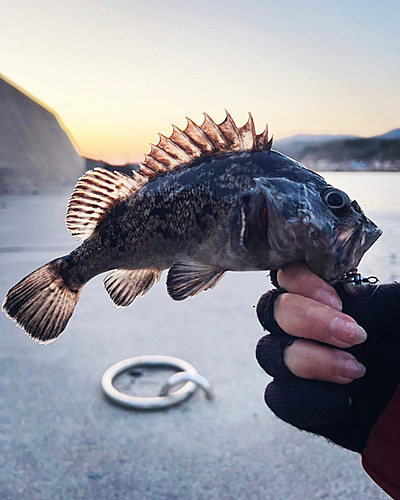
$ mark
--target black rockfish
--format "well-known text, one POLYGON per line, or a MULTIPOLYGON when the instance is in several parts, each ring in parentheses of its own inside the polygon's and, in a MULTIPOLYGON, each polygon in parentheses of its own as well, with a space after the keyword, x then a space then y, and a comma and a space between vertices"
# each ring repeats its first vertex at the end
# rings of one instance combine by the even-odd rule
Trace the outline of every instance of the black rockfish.
POLYGON ((69 201, 66 224, 71 234, 83 240, 82 244, 68 255, 56 259, 30 274, 11 289, 6 296, 3 305, 4 311, 34 339, 44 343, 54 340, 65 328, 85 283, 98 274, 111 270, 104 280, 105 287, 114 303, 120 307, 128 306, 139 294, 144 294, 158 281, 163 270, 168 268, 167 291, 174 300, 181 300, 214 287, 227 271, 271 270, 298 261, 305 261, 315 273, 331 283, 356 266, 364 253, 382 233, 364 214, 356 202, 351 202, 345 193, 328 185, 321 176, 307 169, 297 162, 271 149, 272 139, 268 141, 268 130, 257 136, 251 114, 244 127, 238 128, 228 113, 225 120, 219 126, 206 114, 202 125, 198 126, 190 120, 184 132, 173 125, 173 134, 168 138, 162 135, 132 177, 98 168, 88 172, 79 179, 69 201))

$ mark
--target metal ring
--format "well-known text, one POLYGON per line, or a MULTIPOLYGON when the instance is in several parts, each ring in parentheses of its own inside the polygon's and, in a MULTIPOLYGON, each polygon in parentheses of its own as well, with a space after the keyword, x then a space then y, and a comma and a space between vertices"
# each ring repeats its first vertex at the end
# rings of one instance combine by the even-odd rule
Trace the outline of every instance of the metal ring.
POLYGON ((190 381, 194 382, 197 386, 202 387, 205 393, 208 400, 213 399, 214 395, 212 390, 211 385, 206 378, 199 374, 194 374, 183 371, 174 374, 166 381, 161 390, 159 395, 164 397, 167 396, 171 388, 180 383, 190 381))
MULTIPOLYGON (((117 403, 124 406, 140 410, 152 410, 161 409, 176 405, 190 397, 198 388, 197 382, 195 383, 188 378, 184 386, 174 392, 170 393, 166 396, 146 397, 139 397, 128 395, 117 390, 113 385, 113 381, 116 376, 122 372, 132 367, 157 366, 164 366, 175 368, 189 376, 200 376, 195 368, 187 362, 181 359, 173 357, 160 355, 148 355, 125 359, 109 367, 103 375, 101 382, 101 386, 108 398, 117 403)), ((200 381, 199 385, 204 386, 200 381)))

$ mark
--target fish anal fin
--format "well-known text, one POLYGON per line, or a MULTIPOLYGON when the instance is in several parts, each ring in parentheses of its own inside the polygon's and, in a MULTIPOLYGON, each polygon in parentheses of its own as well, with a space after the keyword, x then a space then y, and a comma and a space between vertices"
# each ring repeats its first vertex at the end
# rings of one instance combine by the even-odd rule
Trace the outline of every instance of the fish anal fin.
POLYGON ((167 289, 170 296, 175 300, 179 301, 195 295, 205 290, 212 289, 222 278, 226 271, 210 266, 204 264, 184 262, 177 262, 169 269, 167 280, 167 289))
POLYGON ((74 190, 69 200, 65 222, 68 230, 72 236, 85 240, 91 236, 99 221, 110 210, 112 206, 138 191, 148 182, 148 178, 136 172, 131 177, 116 171, 112 172, 103 168, 96 167, 95 169, 87 172, 78 180, 74 190))
POLYGON ((104 280, 104 285, 110 298, 117 307, 128 307, 138 295, 143 295, 149 291, 150 289, 160 278, 162 270, 151 268, 144 269, 117 269, 108 274, 104 280))

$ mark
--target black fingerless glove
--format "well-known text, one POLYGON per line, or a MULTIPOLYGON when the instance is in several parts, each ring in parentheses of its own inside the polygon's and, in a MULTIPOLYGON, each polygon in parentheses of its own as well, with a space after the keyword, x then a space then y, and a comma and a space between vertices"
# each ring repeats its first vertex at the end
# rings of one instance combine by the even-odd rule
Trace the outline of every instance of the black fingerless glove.
POLYGON ((286 367, 283 360, 284 350, 295 338, 288 335, 278 326, 274 319, 273 309, 276 298, 285 291, 280 289, 269 292, 262 296, 257 307, 257 312, 260 323, 271 334, 262 337, 257 346, 256 355, 261 367, 274 378, 265 390, 265 402, 278 417, 298 428, 321 435, 338 444, 353 451, 361 452, 366 445, 369 433, 395 392, 400 379, 400 284, 395 284, 371 286, 361 295, 354 297, 346 294, 340 284, 336 288, 343 303, 343 312, 353 317, 368 333, 368 338, 364 343, 348 349, 367 369, 366 375, 346 385, 303 379, 295 376, 286 367))

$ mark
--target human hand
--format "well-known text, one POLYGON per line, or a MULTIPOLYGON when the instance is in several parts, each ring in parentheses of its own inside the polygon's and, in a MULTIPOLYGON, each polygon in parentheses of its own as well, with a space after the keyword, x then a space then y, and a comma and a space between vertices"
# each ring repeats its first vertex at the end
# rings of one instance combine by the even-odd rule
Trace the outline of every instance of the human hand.
POLYGON ((266 403, 280 418, 300 428, 323 435, 343 446, 356 451, 362 451, 372 427, 395 391, 399 378, 399 332, 400 311, 396 303, 400 298, 400 285, 370 286, 360 297, 349 297, 339 285, 338 292, 315 275, 303 264, 296 264, 279 271, 276 277, 279 283, 289 294, 277 289, 262 296, 257 307, 258 316, 261 324, 272 333, 262 338, 257 347, 257 357, 262 367, 276 379, 267 387, 265 394, 266 403), (369 332, 369 339, 364 342, 366 336, 364 328, 369 332))
MULTIPOLYGON (((341 383, 349 383, 365 374, 365 368, 351 353, 341 350, 363 342, 368 338, 365 330, 357 324, 355 320, 342 312, 342 303, 335 289, 323 280, 311 272, 305 264, 297 263, 280 270, 277 274, 277 280, 280 286, 289 293, 280 293, 274 302, 274 318, 279 327, 288 334, 295 337, 302 337, 295 340, 284 350, 284 362, 291 372, 299 377, 341 383), (338 347, 343 349, 332 348, 327 345, 338 347)), ((265 295, 259 302, 258 309, 260 320, 263 321, 262 310, 265 300, 265 295)))

